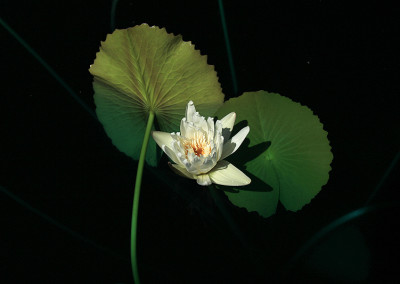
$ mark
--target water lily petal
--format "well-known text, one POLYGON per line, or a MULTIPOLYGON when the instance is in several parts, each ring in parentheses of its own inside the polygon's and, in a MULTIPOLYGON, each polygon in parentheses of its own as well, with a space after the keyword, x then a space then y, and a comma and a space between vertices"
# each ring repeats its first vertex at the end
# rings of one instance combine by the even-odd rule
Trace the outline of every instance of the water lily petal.
POLYGON ((226 140, 227 142, 230 137, 236 118, 236 113, 234 112, 232 112, 228 114, 220 120, 222 125, 222 134, 224 138, 225 142, 226 140))
POLYGON ((175 164, 169 163, 170 167, 177 173, 182 176, 189 178, 196 179, 199 185, 209 185, 213 182, 223 185, 230 185, 237 186, 249 184, 251 180, 237 168, 225 161, 219 161, 237 150, 249 132, 249 127, 245 127, 237 134, 228 141, 226 149, 224 143, 230 136, 236 117, 236 113, 232 112, 214 123, 214 119, 210 117, 206 119, 197 112, 193 102, 189 101, 186 108, 186 116, 181 120, 180 127, 180 132, 168 134, 154 130, 153 136, 157 143, 175 164), (213 181, 209 174, 213 174, 213 181))
POLYGON ((165 145, 164 145, 161 147, 164 152, 165 152, 172 161, 178 164, 182 164, 181 163, 176 154, 172 149, 165 145))
POLYGON ((222 154, 220 158, 221 160, 227 157, 236 151, 242 143, 246 137, 250 130, 249 126, 247 126, 242 129, 233 137, 228 141, 223 146, 222 154))
POLYGON ((177 164, 173 164, 169 162, 168 164, 173 171, 179 175, 184 177, 192 179, 196 179, 196 176, 189 173, 184 166, 181 166, 177 164))
POLYGON ((193 125, 197 128, 201 129, 206 132, 208 132, 208 127, 207 122, 204 116, 201 116, 197 111, 193 116, 193 125))
POLYGON ((216 157, 216 153, 215 153, 211 156, 204 157, 195 155, 193 152, 189 152, 186 156, 178 156, 182 165, 185 166, 186 170, 191 174, 197 175, 206 173, 208 172, 216 165, 217 161, 216 157))
POLYGON ((193 101, 189 101, 188 105, 187 103, 186 111, 185 115, 187 123, 188 122, 193 122, 193 116, 196 112, 196 111, 193 101))
POLYGON ((164 145, 171 146, 173 141, 173 139, 171 135, 171 133, 158 131, 152 131, 151 133, 153 138, 161 149, 163 144, 164 145))
POLYGON ((217 120, 215 124, 214 135, 214 141, 216 149, 217 155, 217 160, 220 160, 220 158, 222 154, 223 145, 224 141, 224 137, 222 135, 222 124, 220 120, 217 120))
POLYGON ((227 161, 221 159, 217 164, 208 174, 210 178, 213 183, 228 186, 242 186, 250 184, 251 180, 250 178, 246 176, 243 172, 227 161))
POLYGON ((181 123, 181 137, 188 139, 194 138, 199 136, 199 133, 203 134, 207 139, 208 131, 208 126, 206 121, 204 119, 204 123, 198 124, 198 125, 191 123, 185 122, 181 123))
POLYGON ((185 138, 193 137, 195 132, 197 132, 196 128, 192 122, 189 122, 182 120, 180 129, 181 133, 180 133, 182 137, 187 137, 185 138))
POLYGON ((212 182, 208 174, 201 174, 203 175, 198 175, 197 178, 197 182, 198 184, 203 186, 207 186, 212 184, 212 182))
POLYGON ((180 133, 183 137, 185 136, 185 132, 187 121, 186 123, 186 119, 185 117, 181 119, 180 128, 180 133))
POLYGON ((214 127, 215 129, 214 119, 210 117, 208 117, 207 122, 208 128, 207 135, 207 139, 209 142, 214 139, 214 127))

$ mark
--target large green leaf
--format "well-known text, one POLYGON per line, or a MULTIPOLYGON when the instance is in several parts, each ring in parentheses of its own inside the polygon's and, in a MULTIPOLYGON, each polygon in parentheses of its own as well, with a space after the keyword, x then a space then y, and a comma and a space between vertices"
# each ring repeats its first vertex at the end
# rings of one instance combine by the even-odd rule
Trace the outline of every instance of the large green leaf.
POLYGON ((225 191, 231 202, 238 206, 244 207, 251 211, 257 211, 260 215, 267 217, 275 213, 278 201, 282 203, 286 209, 293 211, 299 210, 315 196, 327 182, 329 178, 330 165, 333 157, 327 136, 327 132, 323 130, 323 126, 316 115, 308 108, 285 97, 278 94, 261 91, 245 93, 237 98, 230 99, 218 110, 217 114, 220 118, 233 110, 237 115, 236 123, 246 123, 250 126, 249 141, 248 149, 239 149, 242 155, 230 156, 232 163, 245 166, 252 179, 252 183, 248 186, 240 188, 235 191, 225 191), (252 149, 264 143, 270 145, 256 155, 249 155, 252 149))
MULTIPOLYGON (((118 30, 108 35, 89 70, 94 77, 93 85, 97 116, 103 125, 107 134, 118 149, 134 159, 138 160, 148 116, 150 110, 154 111, 159 130, 169 132, 179 131, 180 121, 184 115, 187 102, 192 100, 196 106, 197 111, 207 116, 212 116, 222 103, 224 98, 214 67, 207 64, 207 56, 202 56, 192 43, 183 41, 181 36, 170 35, 163 29, 142 24, 133 28, 118 30)), ((156 165, 160 154, 155 142, 151 138, 147 152, 146 161, 151 165, 156 165)))

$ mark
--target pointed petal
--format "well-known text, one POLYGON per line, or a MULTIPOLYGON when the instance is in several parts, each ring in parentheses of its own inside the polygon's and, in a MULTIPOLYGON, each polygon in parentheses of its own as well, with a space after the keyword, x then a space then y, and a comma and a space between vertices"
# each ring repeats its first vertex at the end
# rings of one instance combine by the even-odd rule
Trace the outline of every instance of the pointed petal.
POLYGON ((170 148, 165 145, 164 145, 161 147, 162 149, 168 156, 172 161, 178 164, 182 164, 181 163, 174 151, 170 148))
POLYGON ((196 128, 200 128, 201 129, 207 133, 208 132, 208 128, 207 119, 206 121, 205 117, 198 115, 198 113, 195 114, 193 118, 193 122, 196 128))
POLYGON ((193 101, 189 101, 187 105, 185 115, 187 123, 188 122, 193 122, 193 116, 196 112, 196 111, 193 101))
POLYGON ((220 120, 217 120, 215 124, 214 135, 214 141, 217 153, 217 161, 221 159, 220 158, 222 154, 224 139, 224 138, 222 135, 222 124, 220 120))
POLYGON ((166 132, 156 131, 152 131, 151 133, 153 138, 161 149, 163 144, 167 146, 170 147, 172 144, 173 139, 170 133, 166 132))
POLYGON ((177 164, 173 164, 169 162, 168 164, 173 171, 177 174, 183 177, 192 179, 196 179, 196 177, 188 172, 187 172, 186 168, 177 164))
POLYGON ((224 138, 225 142, 226 140, 227 142, 230 137, 236 118, 236 114, 235 112, 231 112, 220 120, 222 125, 222 134, 224 138))
POLYGON ((233 137, 228 141, 223 146, 222 154, 220 158, 222 160, 230 155, 236 151, 242 143, 246 137, 250 130, 249 126, 246 126, 241 130, 233 137))
POLYGON ((185 117, 181 119, 180 128, 180 132, 183 137, 185 137, 186 133, 186 127, 187 121, 186 123, 186 119, 185 117))
POLYGON ((203 175, 198 175, 197 178, 197 182, 199 185, 206 186, 211 185, 212 183, 208 174, 201 174, 203 175))
POLYGON ((251 179, 248 177, 241 171, 232 164, 227 161, 221 160, 217 164, 208 174, 210 178, 213 183, 228 186, 242 186, 250 184, 251 179))
POLYGON ((210 117, 208 117, 207 122, 208 127, 207 136, 208 141, 213 140, 214 138, 214 129, 215 125, 214 123, 214 119, 210 117))

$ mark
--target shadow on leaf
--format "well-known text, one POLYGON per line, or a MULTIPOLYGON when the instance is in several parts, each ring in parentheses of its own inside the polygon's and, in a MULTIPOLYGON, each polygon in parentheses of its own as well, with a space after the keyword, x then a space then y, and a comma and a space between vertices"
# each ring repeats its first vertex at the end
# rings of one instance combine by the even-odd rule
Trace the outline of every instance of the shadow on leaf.
MULTIPOLYGON (((217 186, 222 190, 233 193, 238 193, 240 190, 245 191, 268 192, 273 190, 273 188, 262 180, 246 170, 246 166, 245 164, 253 160, 266 151, 271 146, 271 141, 262 142, 256 145, 249 147, 250 143, 249 138, 246 138, 243 142, 239 149, 233 154, 226 159, 226 160, 230 162, 245 173, 252 180, 250 185, 245 186, 238 188, 234 188, 226 186, 217 186)), ((232 133, 231 138, 242 129, 248 125, 247 120, 243 120, 236 124, 232 133)))

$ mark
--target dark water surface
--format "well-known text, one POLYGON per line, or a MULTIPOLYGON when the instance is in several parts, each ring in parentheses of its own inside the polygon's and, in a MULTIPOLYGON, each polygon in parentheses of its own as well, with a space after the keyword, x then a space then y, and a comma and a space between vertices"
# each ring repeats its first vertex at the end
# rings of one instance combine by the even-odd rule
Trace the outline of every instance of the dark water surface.
MULTIPOLYGON (((384 207, 397 199, 399 165, 395 167, 370 204, 383 206, 364 215, 329 233, 291 264, 290 259, 322 228, 342 216, 363 206, 373 192, 399 149, 400 141, 399 118, 399 46, 395 41, 399 34, 398 16, 393 7, 375 4, 352 7, 329 1, 262 1, 256 4, 246 1, 234 4, 225 0, 225 9, 240 92, 265 90, 282 94, 309 107, 317 114, 329 133, 334 159, 329 182, 311 203, 295 214, 280 207, 277 214, 267 220, 234 206, 229 208, 247 242, 243 245, 230 230, 207 190, 168 172, 165 156, 161 166, 163 175, 147 170, 143 178, 138 232, 139 266, 143 283, 391 283, 398 281, 397 264, 388 259, 399 254, 398 207, 384 207)), ((131 208, 137 163, 118 151, 95 120, 70 97, 68 93, 2 26, 0 30, 1 45, 0 144, 0 185, 37 209, 88 239, 83 241, 51 224, 4 193, 0 192, 0 283, 131 283, 129 252, 131 208)), ((101 42, 110 31, 111 1, 33 1, 29 3, 3 0, 0 4, 0 15, 72 88, 93 110, 92 76, 88 72, 101 42)), ((116 28, 126 28, 144 22, 162 27, 175 34, 182 34, 184 40, 193 42, 216 68, 226 99, 234 96, 217 3, 153 1, 119 1, 116 14, 116 28)))

